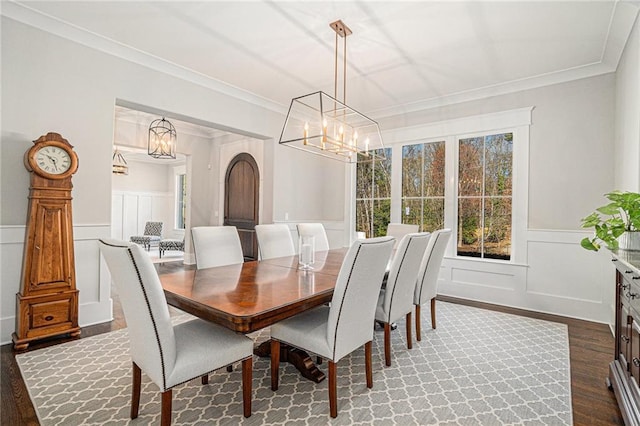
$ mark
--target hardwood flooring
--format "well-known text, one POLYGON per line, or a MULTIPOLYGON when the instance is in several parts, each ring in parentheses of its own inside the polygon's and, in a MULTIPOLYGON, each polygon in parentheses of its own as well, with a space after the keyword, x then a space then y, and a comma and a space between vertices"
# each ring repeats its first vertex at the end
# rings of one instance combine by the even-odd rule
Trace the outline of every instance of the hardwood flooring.
MULTIPOLYGON (((607 325, 495 305, 440 296, 440 300, 488 309, 496 311, 568 324, 571 368, 571 385, 574 425, 620 425, 624 424, 613 393, 607 389, 605 382, 608 372, 608 364, 612 360, 614 349, 614 339, 607 325)), ((39 424, 36 414, 16 363, 12 345, 8 344, 0 347, 0 424, 16 426, 39 424)), ((110 322, 82 328, 82 338, 119 329, 125 327, 124 317, 117 299, 117 295, 113 295, 114 301, 114 320, 110 322)), ((29 351, 61 343, 70 339, 55 338, 48 341, 43 341, 30 345, 29 351)), ((156 265, 160 274, 169 272, 186 267, 178 262, 156 265)))

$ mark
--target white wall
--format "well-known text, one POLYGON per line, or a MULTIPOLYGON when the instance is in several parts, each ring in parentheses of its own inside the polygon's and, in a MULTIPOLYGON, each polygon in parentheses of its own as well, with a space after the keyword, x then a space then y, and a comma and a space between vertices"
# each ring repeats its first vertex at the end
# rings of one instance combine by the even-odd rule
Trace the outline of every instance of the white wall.
MULTIPOLYGON (((613 146, 615 91, 615 74, 605 75, 453 105, 380 121, 383 130, 395 126, 393 133, 416 133, 414 128, 427 130, 435 122, 443 123, 438 127, 445 129, 455 126, 460 122, 478 121, 474 117, 489 117, 494 113, 533 106, 529 136, 527 200, 527 221, 514 231, 519 234, 517 261, 512 263, 456 258, 452 249, 443 263, 439 290, 442 294, 609 323, 613 319, 614 270, 607 252, 593 253, 580 248, 579 241, 590 233, 580 229, 580 220, 603 202, 603 194, 614 188, 614 159, 613 146)), ((424 137, 435 138, 439 135, 425 133, 424 137)), ((479 118, 480 127, 487 118, 479 118)))
MULTIPOLYGON (((15 295, 19 290, 20 268, 26 216, 29 176, 22 163, 24 153, 39 136, 51 131, 60 133, 74 145, 79 158, 79 169, 73 180, 73 208, 78 286, 80 293, 79 324, 83 326, 111 319, 108 275, 100 268, 97 239, 110 236, 111 206, 111 158, 114 139, 114 104, 121 100, 189 117, 227 129, 265 138, 265 207, 268 219, 272 218, 274 189, 283 186, 282 192, 300 193, 297 180, 280 182, 273 175, 273 163, 280 151, 289 149, 275 146, 270 140, 279 135, 284 118, 282 112, 240 99, 197 83, 160 72, 137 62, 131 62, 18 22, 3 15, 1 25, 1 50, 2 122, 1 155, 0 256, 2 264, 0 275, 0 288, 2 299, 0 318, 0 342, 8 342, 15 325, 15 295)), ((181 143, 179 150, 189 156, 186 164, 192 169, 189 198, 207 201, 193 206, 188 225, 208 223, 215 201, 208 196, 217 190, 217 168, 208 169, 211 157, 210 146, 196 142, 181 143)), ((299 163, 281 164, 296 174, 302 174, 299 163)), ((298 205, 290 210, 297 216, 298 205)))
POLYGON ((635 191, 640 191, 640 58, 640 24, 637 20, 635 26, 628 40, 616 74, 616 109, 615 132, 615 188, 620 190, 635 191))

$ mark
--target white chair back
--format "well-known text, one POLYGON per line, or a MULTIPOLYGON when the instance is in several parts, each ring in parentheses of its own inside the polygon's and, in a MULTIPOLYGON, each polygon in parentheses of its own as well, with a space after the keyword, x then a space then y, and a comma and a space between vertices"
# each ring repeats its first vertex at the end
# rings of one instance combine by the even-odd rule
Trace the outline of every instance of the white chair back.
POLYGON ((437 283, 441 265, 445 251, 451 235, 451 229, 442 229, 432 233, 419 270, 414 297, 414 304, 419 305, 433 298, 437 295, 437 283))
POLYGON ((419 225, 415 224, 390 223, 389 223, 387 227, 386 236, 392 236, 396 238, 395 248, 396 248, 404 236, 410 233, 417 233, 419 230, 419 225))
POLYGON ((373 327, 376 305, 387 263, 392 253, 394 239, 390 237, 379 237, 354 242, 343 261, 336 283, 331 303, 327 327, 328 343, 333 352, 333 361, 336 362, 344 356, 368 342, 373 340, 373 327))
POLYGON ((131 358, 151 379, 163 392, 167 387, 166 379, 174 367, 176 356, 176 342, 168 308, 162 287, 156 271, 150 258, 141 247, 135 244, 111 239, 100 239, 100 248, 120 298, 127 324, 131 358))
POLYGON ((244 259, 242 248, 238 233, 235 226, 204 226, 200 227, 195 227, 191 229, 196 261, 197 269, 209 268, 219 266, 243 263, 244 259))
POLYGON ((382 312, 376 312, 376 319, 382 321, 389 323, 395 322, 403 317, 413 309, 413 304, 416 282, 422 261, 430 239, 430 233, 411 233, 404 236, 401 241, 397 249, 390 267, 384 294, 384 300, 382 306, 382 312))
POLYGON ((260 258, 266 259, 289 256, 294 256, 296 252, 292 237, 288 225, 284 224, 261 224, 255 226, 256 235, 258 243, 260 258))
POLYGON ((315 251, 326 251, 330 249, 328 240, 324 226, 320 223, 298 223, 297 228, 298 234, 301 236, 305 235, 314 236, 315 246, 315 251))

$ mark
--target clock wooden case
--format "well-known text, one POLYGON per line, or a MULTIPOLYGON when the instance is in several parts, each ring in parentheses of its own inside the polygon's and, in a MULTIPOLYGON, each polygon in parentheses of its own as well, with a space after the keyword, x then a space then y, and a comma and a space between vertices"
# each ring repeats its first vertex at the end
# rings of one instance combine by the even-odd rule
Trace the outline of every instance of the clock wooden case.
POLYGON ((78 159, 72 145, 58 133, 49 133, 34 141, 34 145, 25 154, 24 160, 25 166, 30 173, 29 200, 21 281, 21 289, 17 296, 16 331, 12 336, 15 350, 24 350, 34 340, 65 334, 76 336, 80 335, 78 324, 78 292, 76 288, 72 212, 72 176, 78 169, 78 159))

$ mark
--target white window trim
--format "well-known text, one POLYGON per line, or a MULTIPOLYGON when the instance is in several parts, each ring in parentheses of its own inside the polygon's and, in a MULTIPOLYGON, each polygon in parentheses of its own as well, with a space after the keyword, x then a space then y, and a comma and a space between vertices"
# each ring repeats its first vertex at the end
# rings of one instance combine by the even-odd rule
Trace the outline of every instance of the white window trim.
MULTIPOLYGON (((174 166, 173 169, 173 206, 174 211, 173 218, 173 227, 175 232, 185 232, 186 228, 186 214, 184 219, 185 223, 185 228, 183 229, 177 227, 178 222, 177 218, 178 214, 178 176, 183 175, 186 177, 186 165, 174 166)), ((186 196, 184 202, 187 203, 186 196)))
MULTIPOLYGON (((451 228, 453 233, 451 241, 457 241, 456 213, 457 207, 456 187, 457 183, 458 140, 467 136, 479 136, 489 134, 512 132, 514 137, 513 156, 512 240, 511 261, 501 261, 493 259, 479 259, 457 256, 455 243, 449 245, 446 256, 466 260, 493 262, 504 264, 525 264, 527 258, 526 235, 528 220, 529 134, 533 107, 522 108, 407 127, 383 131, 382 136, 386 147, 392 147, 392 177, 391 222, 401 222, 402 146, 412 144, 445 141, 446 156, 445 163, 445 227, 451 228)), ((355 232, 355 209, 351 207, 355 204, 355 166, 347 166, 346 193, 348 199, 345 210, 350 213, 346 216, 351 218, 347 231, 353 239, 355 232)))

